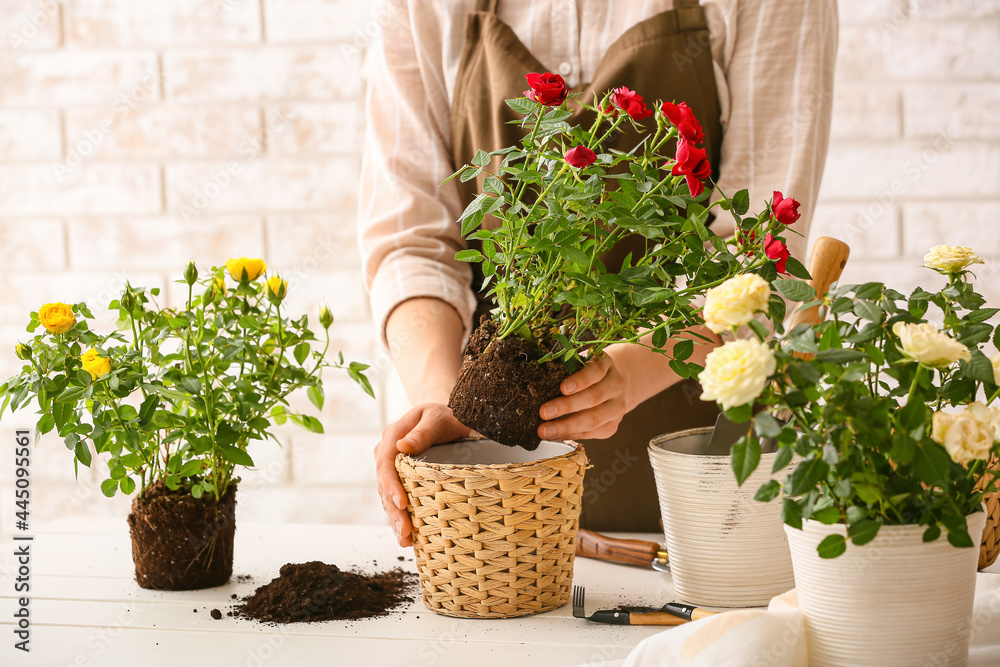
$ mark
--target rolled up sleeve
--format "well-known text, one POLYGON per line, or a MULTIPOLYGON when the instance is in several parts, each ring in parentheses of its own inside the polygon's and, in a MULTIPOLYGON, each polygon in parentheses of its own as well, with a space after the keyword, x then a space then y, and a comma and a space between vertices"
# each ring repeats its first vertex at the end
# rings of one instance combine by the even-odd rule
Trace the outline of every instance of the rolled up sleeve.
POLYGON ((434 52, 418 42, 405 2, 389 2, 391 20, 384 25, 383 38, 373 45, 368 64, 367 121, 359 193, 358 239, 375 326, 384 343, 386 322, 396 305, 414 297, 438 298, 454 307, 469 334, 476 301, 471 289, 471 271, 467 264, 453 260, 456 252, 466 247, 456 221, 462 210, 458 189, 451 183, 440 185, 455 169, 450 156, 449 103, 440 63, 436 64, 434 52))

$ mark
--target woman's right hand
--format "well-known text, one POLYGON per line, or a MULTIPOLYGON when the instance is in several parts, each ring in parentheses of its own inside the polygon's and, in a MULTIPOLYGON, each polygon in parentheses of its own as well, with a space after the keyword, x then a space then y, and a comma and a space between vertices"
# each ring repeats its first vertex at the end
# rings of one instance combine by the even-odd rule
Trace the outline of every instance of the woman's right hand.
POLYGON ((383 430, 381 439, 374 451, 378 488, 382 504, 400 546, 407 547, 413 544, 411 537, 412 527, 406 508, 406 496, 394 464, 396 455, 401 452, 412 456, 421 454, 433 445, 452 441, 470 434, 471 430, 459 422, 447 406, 437 403, 423 403, 412 408, 398 420, 383 430))

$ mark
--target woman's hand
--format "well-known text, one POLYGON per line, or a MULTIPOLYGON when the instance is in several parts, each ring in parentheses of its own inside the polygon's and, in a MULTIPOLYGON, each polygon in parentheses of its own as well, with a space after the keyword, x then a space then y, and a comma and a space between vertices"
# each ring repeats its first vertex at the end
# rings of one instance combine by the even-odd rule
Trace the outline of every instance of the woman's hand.
POLYGON ((453 415, 451 409, 444 405, 435 403, 425 403, 416 406, 403 415, 400 419, 383 430, 381 439, 374 451, 379 494, 384 509, 400 546, 407 547, 413 544, 411 537, 412 527, 406 508, 407 504, 406 495, 394 465, 396 455, 401 452, 412 456, 420 454, 435 444, 448 442, 469 435, 470 429, 459 422, 453 415))
POLYGON ((612 354, 608 353, 588 363, 581 369, 564 380, 560 386, 564 396, 543 404, 540 409, 540 417, 546 421, 537 430, 539 437, 550 440, 575 439, 604 439, 613 435, 626 412, 632 407, 627 400, 628 384, 625 376, 619 369, 612 354))

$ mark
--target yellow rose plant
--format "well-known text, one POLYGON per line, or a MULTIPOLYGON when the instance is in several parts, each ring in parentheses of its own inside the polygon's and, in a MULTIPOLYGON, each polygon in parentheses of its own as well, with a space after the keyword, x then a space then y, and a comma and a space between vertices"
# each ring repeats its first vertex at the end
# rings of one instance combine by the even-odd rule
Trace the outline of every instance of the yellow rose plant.
POLYGON ((780 472, 797 455, 802 460, 784 481, 771 480, 757 490, 757 500, 781 499, 783 520, 798 529, 806 519, 847 525, 847 537, 835 533, 818 545, 819 554, 830 559, 845 552, 848 539, 859 546, 873 540, 882 525, 916 524, 925 527, 924 541, 934 541, 944 534, 955 547, 974 547, 965 518, 980 510, 984 495, 1000 487, 1000 475, 990 462, 1000 455, 999 355, 988 359, 982 347, 1000 344, 1000 329, 989 323, 999 312, 974 290, 969 269, 979 259, 970 249, 939 246, 928 254, 927 267, 946 277, 948 284, 937 292, 917 288, 908 296, 877 282, 837 286, 819 297, 807 283, 776 279, 774 288, 802 308, 821 306, 828 317, 818 325, 801 324, 773 336, 751 316, 765 300, 749 283, 717 287, 716 319, 735 333, 746 324, 752 338, 731 340, 710 354, 700 378, 705 388, 703 400, 716 400, 733 421, 747 423, 747 433, 732 449, 732 466, 741 485, 760 464, 762 438, 776 438, 780 448, 772 469, 780 472), (791 414, 787 423, 774 418, 775 413, 791 414))
POLYGON ((315 408, 323 408, 322 370, 330 366, 341 368, 370 395, 374 395, 362 363, 326 359, 332 317, 325 305, 318 315, 323 332, 320 340, 309 326, 309 316, 288 317, 282 304, 289 289, 287 281, 275 276, 261 281, 267 266, 261 259, 239 258, 213 269, 201 280, 195 263, 188 264, 179 283, 188 289, 184 307, 176 309, 156 305, 159 290, 128 286, 108 307, 118 312, 118 330, 105 335, 90 330, 87 320, 94 317, 86 304, 47 303, 31 314, 27 330, 34 338, 15 347, 15 354, 25 362, 21 372, 0 385, 1 411, 26 407, 34 400, 40 413, 35 438, 55 430, 75 456, 74 464, 92 465, 91 450, 108 455, 109 477, 100 485, 104 494, 142 492, 159 480, 172 490, 183 488, 197 498, 210 493, 217 501, 238 478, 234 474, 238 466, 254 466, 246 447, 251 441, 269 439, 272 426, 290 421, 308 430, 322 433, 322 425, 316 417, 291 411, 287 398, 292 392, 304 389, 315 408), (223 274, 227 272, 235 283, 228 287, 223 274))

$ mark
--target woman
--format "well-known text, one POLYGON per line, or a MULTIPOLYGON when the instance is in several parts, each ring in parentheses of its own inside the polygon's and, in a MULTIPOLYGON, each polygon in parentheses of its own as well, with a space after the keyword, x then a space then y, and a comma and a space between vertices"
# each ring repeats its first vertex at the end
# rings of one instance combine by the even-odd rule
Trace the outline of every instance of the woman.
MULTIPOLYGON (((376 326, 389 349, 414 408, 386 429, 375 450, 380 497, 400 545, 412 545, 405 495, 392 464, 397 452, 412 454, 468 434, 446 406, 479 305, 469 266, 452 258, 465 245, 455 223, 473 193, 456 180, 438 186, 478 149, 493 150, 517 142, 519 129, 503 122, 504 99, 521 95, 529 72, 558 72, 574 92, 602 91, 625 85, 652 101, 686 101, 703 124, 715 182, 728 194, 748 186, 753 201, 768 199, 775 188, 804 203, 798 229, 806 236, 826 154, 837 25, 835 0, 772 2, 760 0, 693 0, 461 0, 390 1, 382 41, 373 48, 367 101, 368 121, 359 205, 359 238, 376 326)), ((670 372, 666 358, 638 346, 618 345, 565 380, 561 388, 564 395, 542 406, 540 438, 584 440, 594 468, 587 475, 582 524, 595 529, 655 530, 659 513, 645 448, 651 435, 714 422, 714 407, 698 400, 701 390, 670 372)), ((723 237, 733 233, 733 220, 718 217, 712 228, 723 237)), ((801 259, 805 240, 792 238, 789 249, 801 259)), ((703 361, 710 346, 697 346, 694 361, 703 361)))

